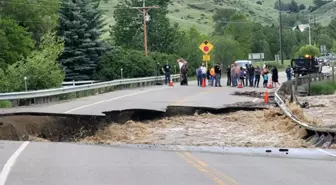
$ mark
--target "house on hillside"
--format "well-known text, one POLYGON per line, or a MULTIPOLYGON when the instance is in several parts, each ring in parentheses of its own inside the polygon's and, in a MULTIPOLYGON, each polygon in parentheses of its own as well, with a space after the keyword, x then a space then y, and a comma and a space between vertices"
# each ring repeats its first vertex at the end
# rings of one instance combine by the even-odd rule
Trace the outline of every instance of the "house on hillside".
POLYGON ((309 28, 309 24, 300 24, 292 28, 293 31, 298 31, 302 32, 309 28))

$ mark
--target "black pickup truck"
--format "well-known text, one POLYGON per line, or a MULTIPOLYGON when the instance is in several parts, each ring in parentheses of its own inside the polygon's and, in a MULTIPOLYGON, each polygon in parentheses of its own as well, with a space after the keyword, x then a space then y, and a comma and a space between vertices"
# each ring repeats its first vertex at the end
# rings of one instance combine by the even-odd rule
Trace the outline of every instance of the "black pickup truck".
POLYGON ((291 60, 291 66, 293 70, 295 76, 299 76, 302 75, 302 76, 313 73, 321 73, 322 69, 322 65, 320 65, 317 58, 309 55, 305 55, 305 56, 300 57, 291 60))

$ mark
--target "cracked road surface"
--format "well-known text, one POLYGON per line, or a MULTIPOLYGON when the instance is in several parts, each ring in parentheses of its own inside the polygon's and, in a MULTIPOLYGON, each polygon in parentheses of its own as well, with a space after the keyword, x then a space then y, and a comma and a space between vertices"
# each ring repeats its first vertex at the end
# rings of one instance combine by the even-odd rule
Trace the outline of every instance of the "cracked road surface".
MULTIPOLYGON (((258 91, 263 92, 267 89, 259 88, 254 88, 246 87, 241 89, 223 86, 224 87, 208 87, 202 88, 197 86, 196 81, 191 81, 188 86, 181 86, 176 83, 174 87, 164 86, 159 86, 139 88, 116 91, 95 96, 86 97, 67 101, 63 101, 45 104, 35 105, 24 107, 20 107, 5 109, 0 109, 0 113, 19 112, 35 112, 58 113, 80 114, 91 115, 103 115, 102 112, 106 111, 128 109, 137 108, 141 108, 157 110, 164 110, 169 105, 203 106, 208 107, 223 107, 221 106, 240 102, 253 101, 257 101, 258 98, 239 96, 232 96, 233 92, 238 91, 258 91)), ((223 78, 222 83, 227 82, 223 78)))

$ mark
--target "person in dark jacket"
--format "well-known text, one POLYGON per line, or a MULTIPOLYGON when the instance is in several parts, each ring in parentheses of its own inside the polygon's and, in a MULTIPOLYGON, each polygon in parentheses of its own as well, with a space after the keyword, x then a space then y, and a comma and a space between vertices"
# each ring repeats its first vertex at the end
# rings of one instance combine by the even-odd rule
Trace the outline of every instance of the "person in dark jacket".
POLYGON ((231 80, 232 82, 231 75, 231 65, 228 65, 227 72, 226 70, 227 74, 227 86, 231 86, 231 80))
POLYGON ((255 80, 254 83, 254 87, 260 88, 259 87, 260 80, 261 74, 261 68, 258 66, 257 65, 254 71, 254 76, 255 80))
POLYGON ((255 69, 252 64, 251 64, 248 69, 248 74, 249 86, 252 87, 253 87, 254 79, 254 75, 255 69))
POLYGON ((246 77, 243 77, 247 75, 246 74, 243 68, 241 66, 239 74, 239 79, 241 82, 243 86, 245 86, 244 79, 246 77))
POLYGON ((200 66, 196 69, 197 84, 198 86, 202 86, 202 68, 201 70, 202 65, 200 66))
POLYGON ((248 86, 249 78, 247 77, 249 77, 248 73, 248 69, 251 67, 247 64, 245 64, 245 68, 244 71, 245 69, 245 74, 246 86, 248 86))
POLYGON ((215 72, 215 87, 222 87, 221 84, 221 75, 222 71, 221 66, 219 63, 217 63, 214 68, 215 72))
POLYGON ((271 69, 272 75, 272 82, 275 88, 276 86, 277 83, 280 87, 280 83, 278 81, 278 71, 276 67, 277 66, 273 66, 272 71, 271 69))
POLYGON ((171 67, 168 62, 167 60, 166 63, 163 67, 162 70, 164 72, 165 76, 165 84, 168 85, 166 84, 170 83, 171 79, 171 67))
POLYGON ((292 79, 292 69, 290 65, 288 65, 285 71, 286 73, 287 79, 288 81, 292 79))
POLYGON ((180 84, 181 86, 185 85, 188 86, 188 81, 187 77, 188 69, 188 65, 187 61, 184 61, 182 66, 181 69, 181 78, 182 76, 180 84))

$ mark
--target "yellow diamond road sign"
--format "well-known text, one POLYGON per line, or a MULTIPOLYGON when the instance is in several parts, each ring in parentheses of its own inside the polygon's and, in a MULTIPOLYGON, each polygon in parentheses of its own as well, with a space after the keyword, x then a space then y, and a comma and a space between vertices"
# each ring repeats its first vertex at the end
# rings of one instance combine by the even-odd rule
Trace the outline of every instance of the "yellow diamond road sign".
POLYGON ((201 51, 205 54, 208 54, 214 47, 210 42, 206 41, 204 41, 199 47, 201 51))
POLYGON ((203 61, 206 62, 210 61, 210 55, 203 55, 203 61))

